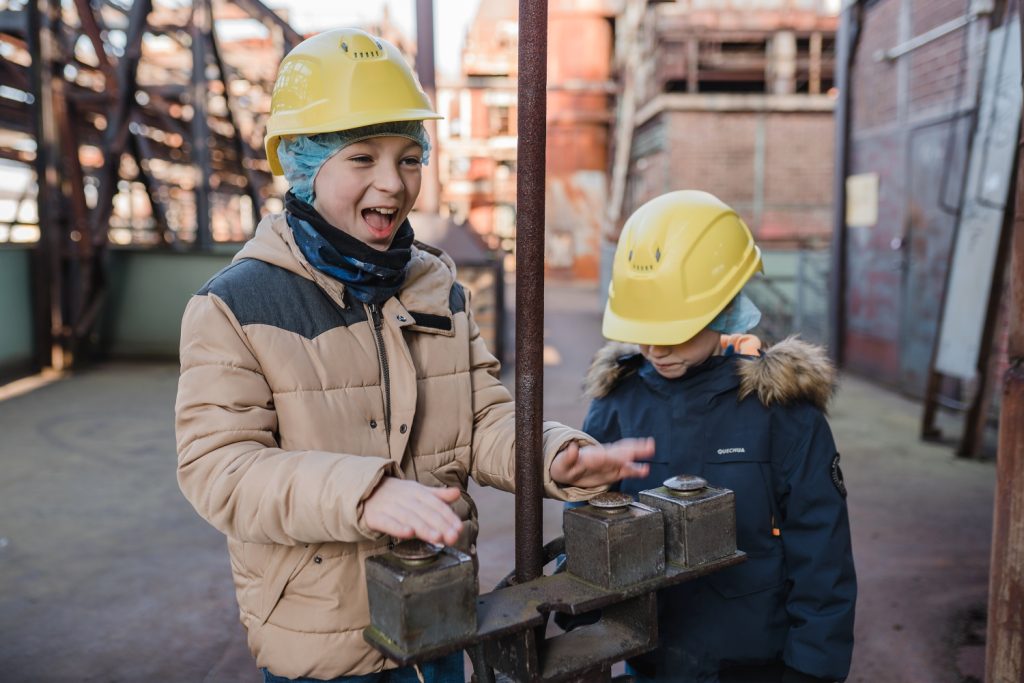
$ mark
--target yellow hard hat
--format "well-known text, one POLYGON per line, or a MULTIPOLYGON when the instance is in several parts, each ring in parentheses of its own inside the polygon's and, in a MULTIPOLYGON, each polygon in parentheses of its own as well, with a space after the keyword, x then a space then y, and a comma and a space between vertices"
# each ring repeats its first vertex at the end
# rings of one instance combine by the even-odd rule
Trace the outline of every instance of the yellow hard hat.
POLYGON ((410 67, 398 49, 388 42, 358 29, 345 28, 323 32, 305 40, 290 51, 282 61, 274 88, 265 142, 267 157, 273 174, 282 175, 283 171, 277 155, 278 144, 282 136, 333 132, 393 121, 411 121, 444 118, 435 112, 410 67))
POLYGON ((648 345, 673 345, 688 341, 708 325, 734 298, 753 274, 762 268, 761 255, 747 226, 731 208, 713 195, 702 191, 685 190, 665 194, 646 203, 636 210, 625 223, 617 245, 602 328, 603 336, 613 340, 648 345))

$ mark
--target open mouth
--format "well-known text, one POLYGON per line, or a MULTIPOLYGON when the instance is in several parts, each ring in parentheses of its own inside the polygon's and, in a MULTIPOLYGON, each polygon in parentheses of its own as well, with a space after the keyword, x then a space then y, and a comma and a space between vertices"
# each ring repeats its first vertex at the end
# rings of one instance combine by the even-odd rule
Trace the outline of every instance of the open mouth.
POLYGON ((373 207, 362 210, 361 214, 364 220, 372 231, 379 234, 390 234, 394 226, 394 223, 397 217, 397 208, 373 207))

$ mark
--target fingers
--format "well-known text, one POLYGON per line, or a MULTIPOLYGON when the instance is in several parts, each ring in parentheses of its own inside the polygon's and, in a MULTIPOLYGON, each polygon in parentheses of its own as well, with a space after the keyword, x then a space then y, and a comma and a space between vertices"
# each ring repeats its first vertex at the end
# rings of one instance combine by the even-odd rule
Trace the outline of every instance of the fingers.
POLYGON ((576 442, 570 442, 557 453, 549 468, 549 474, 555 482, 562 484, 570 483, 576 474, 575 471, 580 461, 580 448, 576 442))
POLYGON ((653 456, 655 449, 654 438, 633 438, 620 440, 608 446, 608 450, 614 452, 619 459, 619 478, 643 478, 649 474, 650 466, 642 461, 653 456))
POLYGON ((431 488, 413 481, 401 480, 388 477, 384 479, 364 504, 364 523, 373 530, 403 539, 416 538, 432 543, 451 545, 457 542, 463 523, 448 505, 459 497, 460 491, 455 488, 431 488))
POLYGON ((630 438, 622 439, 611 444, 606 445, 607 448, 614 449, 622 454, 622 456, 630 460, 643 459, 650 458, 655 453, 655 440, 651 437, 644 438, 630 438))

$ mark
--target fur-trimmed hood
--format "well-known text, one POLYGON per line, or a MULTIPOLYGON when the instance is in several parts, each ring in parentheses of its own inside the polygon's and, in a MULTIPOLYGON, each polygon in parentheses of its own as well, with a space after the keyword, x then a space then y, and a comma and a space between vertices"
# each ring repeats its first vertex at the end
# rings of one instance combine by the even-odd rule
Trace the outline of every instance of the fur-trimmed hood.
MULTIPOLYGON (((790 404, 801 400, 809 402, 824 412, 835 388, 836 372, 824 349, 791 336, 772 346, 758 357, 742 357, 736 366, 740 381, 739 396, 740 400, 755 393, 765 406, 790 404)), ((639 348, 634 345, 611 342, 598 351, 592 362, 584 383, 585 396, 592 399, 604 397, 623 379, 634 373, 640 366, 639 348)))

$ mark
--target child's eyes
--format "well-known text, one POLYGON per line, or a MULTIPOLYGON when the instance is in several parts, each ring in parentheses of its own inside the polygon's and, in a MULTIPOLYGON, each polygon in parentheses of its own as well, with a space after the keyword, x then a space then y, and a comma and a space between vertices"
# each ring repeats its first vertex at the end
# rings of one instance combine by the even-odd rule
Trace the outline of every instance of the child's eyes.
POLYGON ((373 161, 372 157, 368 155, 362 154, 364 155, 358 155, 350 157, 351 161, 359 163, 369 163, 373 161))
POLYGON ((407 157, 402 160, 402 163, 406 165, 411 166, 419 167, 422 163, 421 157, 410 156, 412 157, 407 157))

